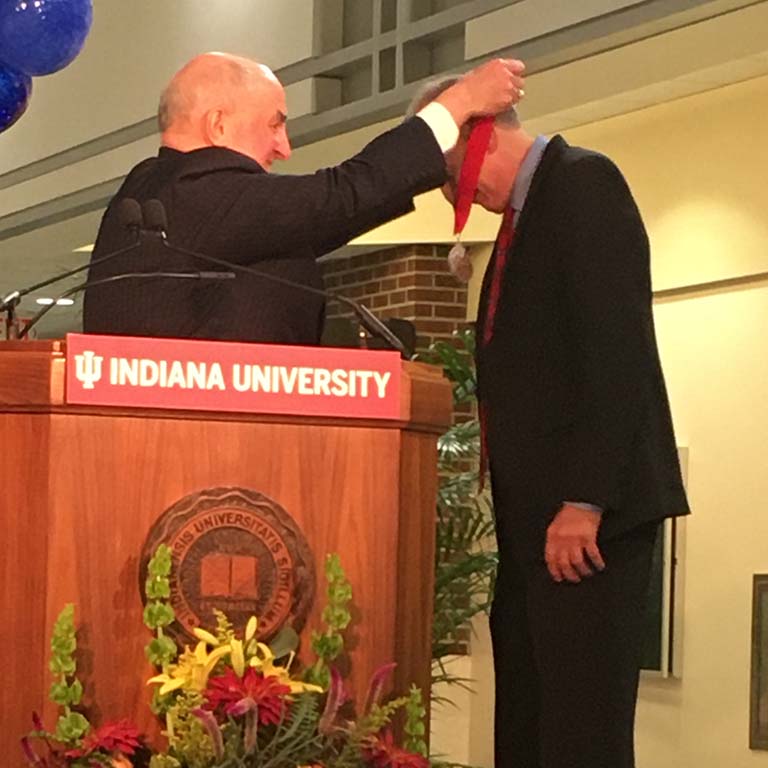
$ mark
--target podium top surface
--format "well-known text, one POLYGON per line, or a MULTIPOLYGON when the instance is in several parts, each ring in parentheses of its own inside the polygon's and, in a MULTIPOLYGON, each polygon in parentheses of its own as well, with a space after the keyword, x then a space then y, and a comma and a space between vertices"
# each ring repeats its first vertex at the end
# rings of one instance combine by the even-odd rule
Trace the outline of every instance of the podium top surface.
MULTIPOLYGON (((181 342, 177 340, 137 339, 72 335, 69 339, 70 355, 66 340, 18 341, 0 341, 0 413, 12 412, 90 414, 110 416, 128 415, 149 418, 206 418, 282 422, 305 422, 331 424, 348 423, 441 432, 450 424, 453 410, 451 387, 439 368, 425 364, 397 360, 393 355, 376 351, 238 344, 227 342, 181 342), (274 402, 244 397, 190 398, 188 391, 175 394, 187 396, 169 399, 168 392, 154 402, 147 395, 149 387, 146 381, 138 382, 135 399, 123 389, 118 400, 90 399, 76 392, 83 380, 75 381, 74 351, 86 341, 122 345, 130 355, 152 356, 152 350, 191 348, 196 359, 221 353, 230 360, 234 350, 245 354, 244 359, 257 352, 268 361, 298 358, 297 371, 308 371, 307 365, 324 366, 326 361, 347 360, 357 367, 386 360, 398 387, 393 390, 397 400, 391 405, 389 415, 382 418, 364 408, 350 411, 351 417, 343 412, 307 410, 296 396, 292 400, 284 394, 274 402)), ((98 349, 98 343, 85 344, 98 349)), ((240 393, 245 388, 240 380, 240 393)), ((371 378, 371 388, 377 383, 371 378)))

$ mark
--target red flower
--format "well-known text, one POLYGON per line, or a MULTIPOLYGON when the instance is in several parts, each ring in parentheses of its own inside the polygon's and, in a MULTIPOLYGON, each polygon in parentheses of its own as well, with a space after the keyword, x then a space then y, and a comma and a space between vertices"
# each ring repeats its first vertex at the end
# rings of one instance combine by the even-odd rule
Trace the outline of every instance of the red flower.
POLYGON ((290 688, 275 677, 270 676, 266 677, 252 668, 248 668, 241 679, 232 669, 227 669, 223 675, 210 678, 204 694, 210 709, 221 710, 227 715, 240 716, 251 710, 257 711, 259 724, 277 724, 284 718, 288 707, 287 695, 290 694, 290 688))
POLYGON ((364 751, 364 756, 367 762, 374 768, 429 768, 429 761, 421 755, 410 752, 399 747, 395 744, 391 731, 386 731, 383 736, 372 737, 364 751))
POLYGON ((100 750, 109 754, 120 753, 131 756, 139 746, 139 732, 129 721, 123 720, 118 722, 106 723, 99 728, 91 731, 85 736, 81 747, 64 753, 67 758, 75 758, 84 757, 100 750))

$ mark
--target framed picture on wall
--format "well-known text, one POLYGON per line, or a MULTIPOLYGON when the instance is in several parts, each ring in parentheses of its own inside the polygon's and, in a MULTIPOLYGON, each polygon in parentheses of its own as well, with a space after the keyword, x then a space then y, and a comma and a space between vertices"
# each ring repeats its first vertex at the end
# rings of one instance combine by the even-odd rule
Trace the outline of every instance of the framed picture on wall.
POLYGON ((652 558, 650 585, 646 608, 646 616, 641 655, 641 670, 665 677, 672 675, 672 657, 674 606, 673 600, 676 571, 676 520, 667 518, 660 528, 652 558))
MULTIPOLYGON (((640 669, 645 676, 662 677, 679 676, 680 668, 679 654, 680 648, 679 636, 681 629, 681 616, 674 610, 682 597, 682 575, 684 540, 684 521, 669 517, 660 527, 654 550, 651 568, 649 593, 647 599, 645 623, 642 640, 640 669)), ((678 446, 678 454, 684 484, 687 488, 688 448, 678 446)))
POLYGON ((753 576, 752 646, 751 671, 750 730, 750 748, 756 750, 768 750, 768 574, 753 576))

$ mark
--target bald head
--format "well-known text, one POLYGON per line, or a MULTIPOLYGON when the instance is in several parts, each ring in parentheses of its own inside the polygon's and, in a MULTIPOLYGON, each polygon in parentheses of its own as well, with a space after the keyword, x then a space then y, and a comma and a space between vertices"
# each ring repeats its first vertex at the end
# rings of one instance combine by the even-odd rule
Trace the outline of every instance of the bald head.
POLYGON ((285 128, 286 114, 285 92, 274 73, 266 66, 250 59, 223 53, 205 53, 194 58, 177 72, 161 95, 158 112, 158 121, 163 145, 184 151, 210 146, 225 147, 247 155, 268 169, 274 160, 287 158, 291 152, 285 128))

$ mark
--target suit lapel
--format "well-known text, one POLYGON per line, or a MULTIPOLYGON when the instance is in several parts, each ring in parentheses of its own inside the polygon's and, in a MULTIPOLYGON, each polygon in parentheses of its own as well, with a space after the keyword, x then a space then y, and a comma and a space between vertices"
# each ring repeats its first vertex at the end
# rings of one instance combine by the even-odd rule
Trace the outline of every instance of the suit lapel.
MULTIPOLYGON (((540 194, 550 170, 556 165, 568 145, 562 137, 557 135, 549 141, 539 164, 532 179, 530 188, 523 208, 518 219, 513 240, 509 248, 503 279, 507 279, 510 274, 514 272, 516 261, 515 254, 523 251, 526 230, 530 219, 535 212, 537 196, 540 194)), ((495 252, 487 265, 483 278, 478 304, 478 309, 476 327, 477 349, 480 350, 486 317, 491 279, 493 273, 496 257, 495 252)))
POLYGON ((548 142, 539 164, 533 176, 523 209, 518 220, 512 250, 523 246, 526 233, 531 217, 536 215, 537 207, 536 201, 546 184, 546 180, 552 168, 556 166, 568 145, 561 136, 556 135, 548 142))
POLYGON ((476 350, 480 351, 484 334, 484 328, 487 311, 488 297, 492 275, 494 270, 495 262, 495 248, 487 264, 483 277, 478 303, 477 317, 475 333, 476 341, 476 350))

